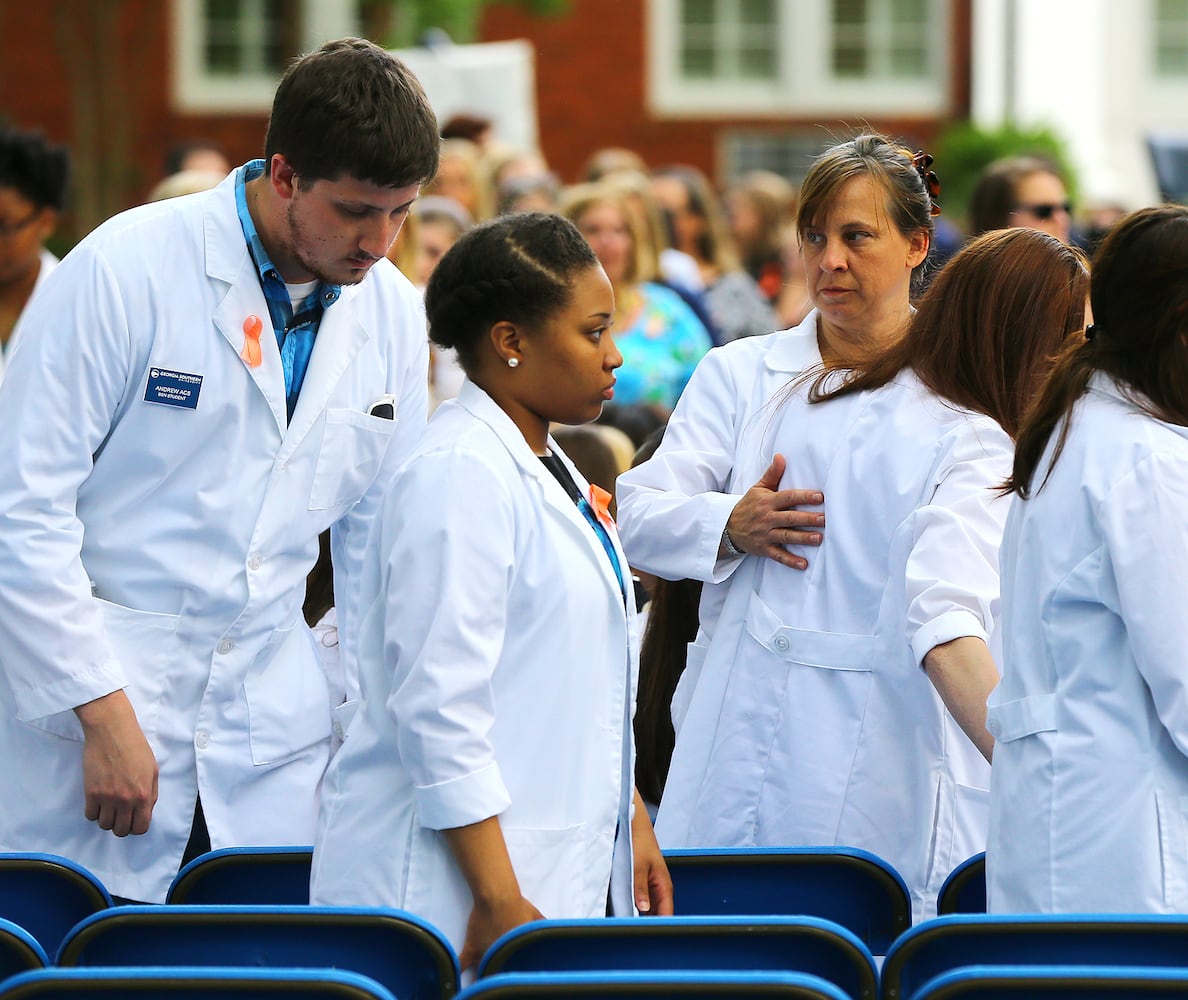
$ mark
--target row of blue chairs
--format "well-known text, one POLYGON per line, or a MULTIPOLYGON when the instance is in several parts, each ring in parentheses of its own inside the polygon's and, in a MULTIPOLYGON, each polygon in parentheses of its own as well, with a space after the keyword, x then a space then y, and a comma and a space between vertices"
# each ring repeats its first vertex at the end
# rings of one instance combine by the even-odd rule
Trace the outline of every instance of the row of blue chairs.
MULTIPOLYGON (((1018 997, 1022 980, 1040 975, 1036 967, 1064 963, 1066 976, 1046 970, 1046 990, 1071 989, 1075 968, 1091 966, 1111 982, 1149 978, 1153 989, 1176 991, 1181 964, 1188 968, 1188 919, 1099 917, 1068 918, 943 917, 908 930, 907 893, 893 869, 867 853, 848 849, 668 853, 679 897, 692 913, 752 913, 748 916, 630 920, 550 921, 511 933, 485 959, 480 973, 487 988, 523 989, 507 977, 551 973, 575 978, 566 993, 584 976, 593 991, 602 988, 593 980, 610 968, 627 977, 614 990, 690 990, 688 981, 665 986, 659 980, 675 969, 685 976, 751 975, 738 989, 819 990, 817 983, 786 980, 788 975, 816 977, 848 997, 899 999, 925 996, 940 985, 957 997, 972 989, 1011 989, 1018 997), (770 915, 815 910, 840 920, 770 915), (886 954, 880 977, 872 954, 886 954), (992 965, 976 975, 968 968, 992 965)), ((0 855, 0 913, 35 902, 64 919, 56 894, 93 914, 70 928, 32 921, 44 939, 19 926, 0 922, 0 978, 38 969, 55 963, 62 967, 204 966, 219 964, 276 968, 337 966, 368 975, 399 997, 449 997, 460 983, 455 954, 435 928, 402 911, 324 909, 302 905, 218 906, 213 903, 111 908, 111 898, 95 877, 64 859, 41 855, 0 855)), ((169 897, 174 900, 293 894, 305 900, 309 849, 256 849, 212 852, 180 873, 169 897)), ((958 868, 949 879, 952 899, 984 903, 984 860, 978 857, 958 868)), ((700 988, 729 990, 706 980, 700 988)))
MULTIPOLYGON (((891 946, 879 970, 869 950, 853 933, 829 921, 808 917, 755 917, 552 920, 528 924, 503 936, 482 959, 478 984, 460 992, 457 958, 447 942, 428 924, 402 911, 288 906, 265 907, 177 905, 116 907, 87 918, 67 935, 57 955, 58 968, 37 969, 47 961, 39 945, 16 925, 0 923, 0 931, 41 961, 2 982, 0 1000, 26 994, 5 992, 60 980, 80 986, 94 972, 114 994, 120 975, 145 980, 204 967, 209 976, 230 974, 226 966, 288 974, 302 966, 309 991, 315 990, 318 970, 335 969, 364 977, 367 983, 330 983, 336 991, 375 983, 377 996, 416 1000, 480 997, 719 995, 816 996, 854 1000, 941 1000, 946 997, 1087 996, 1090 985, 1102 995, 1151 995, 1188 990, 1188 917, 1103 915, 1010 917, 956 914, 929 920, 909 930, 891 946), (549 993, 545 986, 565 982, 565 991, 549 993)), ((262 985, 244 981, 233 988, 242 991, 262 985)))
MULTIPOLYGON (((878 857, 859 849, 825 848, 678 850, 665 852, 681 915, 763 914, 768 915, 808 914, 836 922, 854 932, 874 954, 881 954, 912 924, 908 891, 897 871, 878 857)), ((178 874, 167 895, 168 904, 307 905, 311 852, 310 848, 262 847, 215 850, 193 861, 178 874)), ((79 865, 51 855, 0 854, 0 914, 24 926, 52 956, 66 933, 83 918, 112 906, 111 896, 98 880, 79 865)))

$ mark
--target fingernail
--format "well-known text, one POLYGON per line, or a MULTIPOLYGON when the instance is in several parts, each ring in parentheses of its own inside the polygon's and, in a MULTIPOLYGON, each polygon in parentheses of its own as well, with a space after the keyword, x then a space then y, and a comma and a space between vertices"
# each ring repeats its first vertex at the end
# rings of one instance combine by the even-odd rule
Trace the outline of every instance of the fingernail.
POLYGON ((812 502, 817 503, 822 503, 824 499, 823 494, 819 493, 814 493, 812 502))
POLYGON ((816 521, 816 526, 824 526, 825 518, 823 514, 817 516, 816 521))
POLYGON ((642 913, 650 912, 650 901, 647 899, 637 900, 637 909, 642 913))

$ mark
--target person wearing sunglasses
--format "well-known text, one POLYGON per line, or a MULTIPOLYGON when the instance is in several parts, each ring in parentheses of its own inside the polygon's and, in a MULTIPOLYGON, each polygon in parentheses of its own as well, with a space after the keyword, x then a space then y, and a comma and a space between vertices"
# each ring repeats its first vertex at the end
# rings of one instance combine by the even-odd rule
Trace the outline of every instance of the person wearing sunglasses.
POLYGON ((1032 228, 1052 235, 1066 244, 1071 244, 1072 209, 1065 183, 1057 167, 1049 160, 1032 156, 1016 156, 994 161, 983 170, 974 186, 969 202, 970 236, 974 237, 991 230, 1018 227, 1032 228))
POLYGON ((43 246, 57 226, 67 193, 70 159, 66 148, 50 145, 40 133, 0 126, 0 378, 5 368, 5 358, 15 342, 12 335, 18 319, 33 293, 44 281, 59 259, 43 246))

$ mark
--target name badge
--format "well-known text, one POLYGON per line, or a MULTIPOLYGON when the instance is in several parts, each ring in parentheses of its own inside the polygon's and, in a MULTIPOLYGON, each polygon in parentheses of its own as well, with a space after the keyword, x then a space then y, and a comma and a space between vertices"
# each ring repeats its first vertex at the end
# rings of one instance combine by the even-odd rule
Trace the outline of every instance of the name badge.
POLYGON ((149 370, 149 376, 144 397, 145 401, 192 409, 196 408, 203 379, 203 376, 154 367, 149 370))

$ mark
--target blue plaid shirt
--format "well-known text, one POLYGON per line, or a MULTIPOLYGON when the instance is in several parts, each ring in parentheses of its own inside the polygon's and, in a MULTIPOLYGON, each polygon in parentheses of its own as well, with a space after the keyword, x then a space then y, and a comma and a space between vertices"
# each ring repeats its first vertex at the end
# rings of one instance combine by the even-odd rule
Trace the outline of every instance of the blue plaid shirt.
POLYGON ((247 207, 246 183, 264 175, 266 160, 258 159, 249 162, 240 168, 236 181, 236 200, 239 219, 248 248, 259 275, 280 352, 285 380, 287 416, 291 420, 312 353, 315 339, 325 308, 334 303, 341 294, 341 286, 319 282, 314 294, 308 297, 301 313, 295 316, 287 288, 264 247, 247 207))

